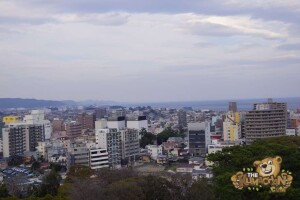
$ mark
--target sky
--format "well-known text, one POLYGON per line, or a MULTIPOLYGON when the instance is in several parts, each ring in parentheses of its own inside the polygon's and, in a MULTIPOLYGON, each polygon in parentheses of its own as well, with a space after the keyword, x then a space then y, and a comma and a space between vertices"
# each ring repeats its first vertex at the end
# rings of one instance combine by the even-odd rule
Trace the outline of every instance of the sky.
POLYGON ((0 98, 11 97, 62 100, 108 100, 128 102, 188 101, 280 97, 291 97, 300 96, 299 86, 300 80, 300 0, 294 0, 144 0, 0 0, 0 98))

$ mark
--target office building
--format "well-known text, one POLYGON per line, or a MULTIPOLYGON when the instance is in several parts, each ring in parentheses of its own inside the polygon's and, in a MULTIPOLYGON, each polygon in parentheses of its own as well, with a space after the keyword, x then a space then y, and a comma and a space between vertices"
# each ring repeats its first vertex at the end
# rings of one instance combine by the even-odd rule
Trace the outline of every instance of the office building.
POLYGON ((204 156, 207 152, 208 145, 211 144, 210 129, 210 123, 206 122, 203 122, 199 123, 188 123, 188 145, 189 153, 193 156, 204 156))
POLYGON ((264 103, 258 103, 254 104, 253 110, 248 112, 245 117, 245 133, 246 141, 249 142, 259 139, 273 137, 282 136, 286 134, 287 124, 287 103, 281 103, 273 102, 272 99, 268 99, 268 102, 264 103))

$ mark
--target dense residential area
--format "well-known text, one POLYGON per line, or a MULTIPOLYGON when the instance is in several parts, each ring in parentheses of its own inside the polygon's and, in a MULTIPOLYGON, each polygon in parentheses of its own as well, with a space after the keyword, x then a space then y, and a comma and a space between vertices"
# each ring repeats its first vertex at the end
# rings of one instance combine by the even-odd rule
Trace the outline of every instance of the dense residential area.
POLYGON ((0 197, 10 199, 16 198, 41 199, 118 199, 121 195, 123 199, 251 199, 259 195, 265 195, 265 199, 277 197, 277 193, 271 194, 265 191, 255 192, 246 190, 237 190, 231 182, 230 178, 235 172, 252 166, 255 160, 270 156, 281 156, 284 164, 294 175, 293 183, 281 197, 293 199, 299 194, 299 181, 297 176, 300 172, 299 154, 300 142, 298 136, 300 129, 300 110, 291 110, 286 103, 278 102, 269 99, 265 102, 255 103, 252 110, 239 112, 237 102, 229 102, 227 111, 215 111, 207 109, 195 109, 191 107, 185 107, 178 109, 173 108, 106 106, 70 106, 50 107, 36 110, 20 109, 1 109, 2 129, 1 142, 0 179, 1 183, 0 197))

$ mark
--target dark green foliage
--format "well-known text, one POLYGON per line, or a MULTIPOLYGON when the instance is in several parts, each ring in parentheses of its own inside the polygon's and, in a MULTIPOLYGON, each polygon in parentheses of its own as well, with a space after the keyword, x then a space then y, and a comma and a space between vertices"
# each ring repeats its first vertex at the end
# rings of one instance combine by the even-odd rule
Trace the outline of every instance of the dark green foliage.
POLYGON ((8 195, 8 191, 5 184, 3 183, 1 183, 0 186, 0 198, 7 197, 8 195))
POLYGON ((157 141, 158 145, 162 144, 162 143, 167 141, 169 137, 181 137, 183 138, 185 136, 184 133, 179 132, 181 131, 176 131, 171 128, 172 127, 167 127, 166 129, 157 135, 157 141))
POLYGON ((218 152, 215 154, 208 155, 209 160, 214 162, 215 166, 213 167, 214 179, 214 190, 218 199, 283 199, 287 199, 291 200, 295 199, 299 199, 300 195, 300 138, 296 137, 280 137, 276 138, 261 140, 247 146, 236 146, 224 149, 222 152, 218 152), (269 193, 268 189, 262 190, 258 192, 244 190, 240 191, 234 188, 230 179, 230 177, 238 171, 242 171, 243 168, 253 167, 253 162, 256 160, 260 160, 266 157, 271 157, 279 155, 283 158, 281 168, 293 172, 293 181, 292 186, 288 189, 286 193, 281 194, 277 193, 269 193))
POLYGON ((156 136, 154 134, 150 133, 147 133, 143 134, 143 135, 140 141, 140 147, 145 148, 145 146, 150 144, 154 144, 155 139, 156 141, 156 136))

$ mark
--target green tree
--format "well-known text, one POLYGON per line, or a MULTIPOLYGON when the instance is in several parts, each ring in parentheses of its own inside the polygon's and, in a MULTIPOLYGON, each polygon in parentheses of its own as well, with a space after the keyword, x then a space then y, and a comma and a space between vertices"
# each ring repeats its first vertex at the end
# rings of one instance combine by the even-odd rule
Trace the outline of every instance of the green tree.
POLYGON ((216 195, 217 199, 289 199, 299 199, 300 195, 300 144, 300 138, 296 137, 275 137, 277 138, 266 139, 254 142, 253 144, 245 146, 236 146, 224 149, 224 151, 208 155, 208 160, 214 162, 213 170, 214 176, 213 182, 214 186, 214 191, 216 195), (261 160, 267 157, 273 157, 278 155, 282 157, 283 161, 280 168, 291 171, 293 174, 293 182, 291 187, 284 194, 276 193, 269 193, 268 189, 257 192, 245 190, 240 191, 234 188, 231 182, 230 177, 238 171, 240 171, 244 168, 253 167, 253 162, 256 160, 261 160))

